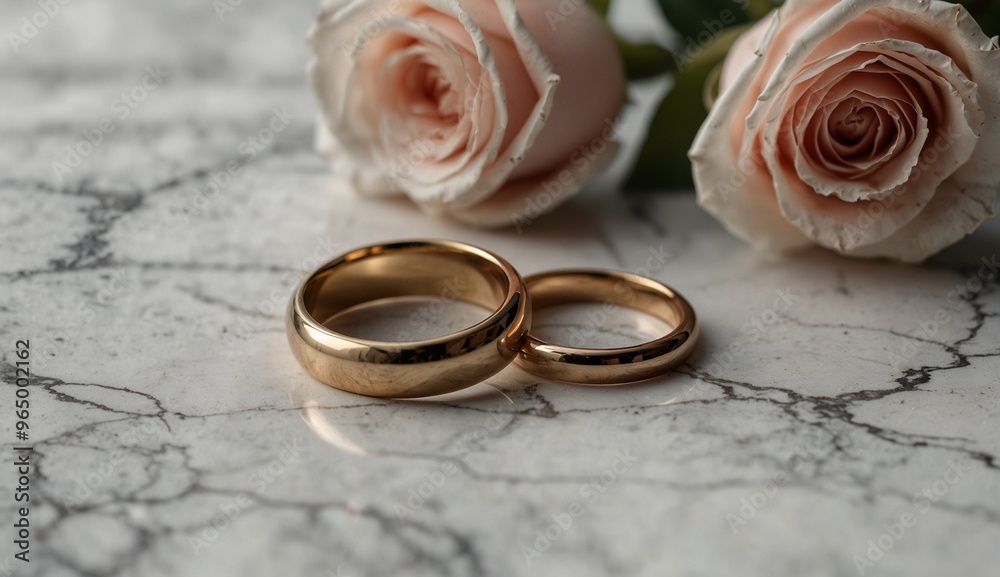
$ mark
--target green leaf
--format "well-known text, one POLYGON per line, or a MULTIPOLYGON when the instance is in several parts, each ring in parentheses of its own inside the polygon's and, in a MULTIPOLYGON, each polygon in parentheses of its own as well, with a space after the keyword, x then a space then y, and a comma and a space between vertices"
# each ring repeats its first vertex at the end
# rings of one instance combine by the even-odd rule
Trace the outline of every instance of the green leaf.
POLYGON ((597 11, 600 15, 605 16, 607 14, 611 4, 611 0, 587 0, 588 4, 597 11))
POLYGON ((781 2, 781 0, 745 0, 744 5, 744 9, 750 21, 755 21, 759 20, 768 14, 777 7, 781 2))
POLYGON ((685 65, 676 76, 674 85, 665 96, 650 124, 645 141, 625 185, 626 190, 674 189, 690 188, 693 183, 687 152, 707 115, 705 104, 706 83, 718 69, 736 38, 746 30, 746 26, 727 30, 685 65))
POLYGON ((748 22, 747 14, 743 8, 743 3, 730 0, 656 0, 671 27, 680 34, 682 44, 704 46, 727 27, 748 22))
POLYGON ((625 66, 626 76, 629 81, 646 79, 658 76, 675 70, 675 59, 673 53, 661 45, 651 42, 644 42, 634 43, 617 36, 616 41, 625 66))

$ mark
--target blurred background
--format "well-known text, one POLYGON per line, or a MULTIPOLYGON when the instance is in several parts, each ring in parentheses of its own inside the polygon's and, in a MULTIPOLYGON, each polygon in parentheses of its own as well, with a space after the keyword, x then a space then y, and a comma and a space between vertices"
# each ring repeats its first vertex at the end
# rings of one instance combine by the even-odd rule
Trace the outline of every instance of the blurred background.
MULTIPOLYGON (((6 122, 2 153, 8 161, 4 176, 10 180, 33 180, 60 186, 88 183, 96 187, 155 187, 178 173, 212 169, 240 156, 238 145, 268 122, 274 107, 288 109, 295 121, 259 154, 292 156, 309 170, 320 170, 321 160, 310 152, 316 109, 305 74, 311 57, 305 41, 319 3, 307 1, 277 3, 251 0, 183 0, 166 4, 105 0, 52 0, 58 10, 49 17, 37 2, 5 2, 4 27, 9 45, 0 57, 4 72, 4 95, 0 102, 6 122), (69 173, 61 173, 52 163, 66 162, 69 151, 106 117, 114 122, 114 131, 69 173), (147 74, 147 66, 163 71, 163 78, 147 91, 135 88, 147 74), (121 98, 134 90, 145 98, 121 98)), ((615 4, 610 19, 628 37, 669 39, 670 35, 650 0, 631 0, 615 4)), ((625 115, 627 130, 642 132, 650 114, 649 106, 666 87, 666 78, 639 86, 625 115)), ((616 169, 601 182, 619 183, 639 141, 626 137, 626 152, 619 157, 616 169)))

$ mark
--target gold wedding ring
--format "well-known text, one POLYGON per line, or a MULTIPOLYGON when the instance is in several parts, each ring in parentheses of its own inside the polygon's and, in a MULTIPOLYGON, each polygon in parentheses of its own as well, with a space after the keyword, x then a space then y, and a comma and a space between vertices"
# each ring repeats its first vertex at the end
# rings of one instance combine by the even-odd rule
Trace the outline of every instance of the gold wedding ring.
POLYGON ((304 368, 315 378, 340 390, 376 397, 410 398, 440 395, 469 387, 494 375, 514 360, 522 369, 549 379, 577 384, 600 385, 628 383, 653 378, 682 363, 696 345, 699 329, 692 306, 671 287, 638 275, 612 271, 581 269, 546 272, 523 279, 506 260, 479 248, 453 241, 422 240, 397 242, 356 249, 321 266, 298 286, 287 312, 287 332, 292 351, 304 368), (440 337, 416 341, 376 341, 348 336, 331 328, 338 317, 361 306, 378 301, 406 297, 444 297, 447 293, 449 300, 459 300, 491 310, 487 319, 460 331, 440 337), (569 303, 604 303, 606 312, 622 306, 649 314, 675 327, 667 335, 635 346, 601 349, 563 346, 544 341, 529 332, 532 311, 569 303))
POLYGON ((323 265, 298 285, 287 313, 288 337, 294 355, 310 374, 326 384, 353 393, 377 397, 408 398, 432 396, 452 392, 481 382, 507 366, 519 352, 530 325, 530 308, 523 280, 507 261, 487 251, 458 242, 434 240, 398 242, 356 249, 323 265), (352 308, 379 300, 413 296, 440 297, 454 286, 464 287, 454 298, 492 310, 487 319, 458 332, 436 338, 407 342, 382 342, 351 337, 327 328, 330 320, 352 308))
POLYGON ((621 306, 644 312, 662 320, 675 328, 670 333, 652 341, 635 346, 607 349, 576 348, 549 343, 529 333, 516 363, 529 372, 549 379, 571 383, 599 385, 628 383, 655 377, 680 364, 692 351, 697 341, 699 329, 694 311, 688 302, 670 287, 642 276, 614 271, 579 269, 547 272, 527 277, 525 281, 535 311, 552 306, 571 303, 603 303, 612 307, 621 306))

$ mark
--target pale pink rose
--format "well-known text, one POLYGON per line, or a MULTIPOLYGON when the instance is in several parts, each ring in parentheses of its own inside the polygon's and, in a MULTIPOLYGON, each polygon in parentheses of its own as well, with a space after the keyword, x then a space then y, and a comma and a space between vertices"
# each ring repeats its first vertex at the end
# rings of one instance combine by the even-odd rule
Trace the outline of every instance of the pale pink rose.
POLYGON ((721 94, 690 151, 700 205, 719 218, 732 233, 765 250, 785 250, 814 243, 851 255, 920 261, 967 235, 995 213, 996 192, 1000 185, 1000 49, 960 5, 928 0, 792 0, 739 38, 726 60, 721 75, 721 94))
POLYGON ((322 111, 317 146, 363 195, 405 194, 425 209, 477 225, 502 227, 551 209, 571 196, 609 164, 617 148, 610 131, 624 96, 624 72, 614 41, 600 17, 581 1, 532 0, 326 0, 309 38, 316 58, 311 68, 312 83, 322 111))

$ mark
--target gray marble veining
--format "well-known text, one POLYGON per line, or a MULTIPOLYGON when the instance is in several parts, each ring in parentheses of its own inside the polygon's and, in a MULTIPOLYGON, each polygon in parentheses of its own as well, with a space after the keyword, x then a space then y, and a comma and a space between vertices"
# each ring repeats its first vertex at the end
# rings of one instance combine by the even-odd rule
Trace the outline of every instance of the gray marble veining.
MULTIPOLYGON (((31 563, 14 560, 13 385, 2 388, 4 459, 0 575, 257 575, 374 576, 399 575, 822 575, 993 575, 1000 560, 1000 401, 1000 300, 996 273, 1000 228, 995 222, 922 267, 849 260, 818 250, 780 259, 762 257, 729 236, 685 194, 628 196, 601 185, 520 233, 474 230, 422 215, 407 203, 359 200, 311 150, 314 105, 305 86, 303 37, 315 6, 243 2, 221 20, 210 2, 69 2, 17 53, 5 51, 0 189, 0 372, 6 385, 16 380, 15 340, 31 339, 31 563), (440 401, 388 402, 343 393, 310 380, 287 349, 282 314, 290 292, 305 270, 344 249, 403 236, 455 238, 496 250, 526 274, 555 267, 598 266, 645 272, 679 289, 702 318, 703 341, 691 363, 657 381, 619 388, 582 388, 540 381, 512 367, 485 383, 440 401), (106 119, 113 128, 68 173, 55 168, 106 119), (272 120, 283 129, 265 144, 272 120)), ((14 31, 38 6, 24 3, 4 25, 14 31)), ((578 330, 606 331, 580 317, 578 330)))

